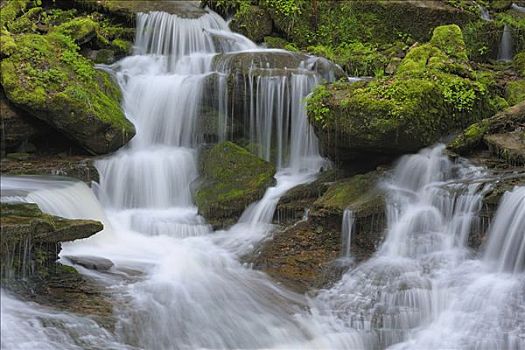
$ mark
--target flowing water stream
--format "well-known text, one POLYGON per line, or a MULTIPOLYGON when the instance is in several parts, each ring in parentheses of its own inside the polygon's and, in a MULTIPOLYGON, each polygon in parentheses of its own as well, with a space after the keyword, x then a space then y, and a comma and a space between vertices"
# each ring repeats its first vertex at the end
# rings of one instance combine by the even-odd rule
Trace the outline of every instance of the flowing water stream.
MULTIPOLYGON (((483 194, 490 189, 487 171, 462 161, 453 163, 444 154, 440 145, 403 158, 381 185, 387 195, 388 228, 385 241, 373 257, 348 271, 338 283, 313 297, 296 294, 275 283, 263 273, 243 265, 238 259, 271 232, 273 215, 280 196, 298 184, 312 181, 321 167, 330 166, 319 154, 317 140, 305 115, 304 98, 322 79, 335 78, 324 62, 311 57, 301 58, 294 67, 274 68, 272 58, 293 55, 284 51, 261 49, 247 39, 230 31, 218 14, 210 13, 198 19, 184 19, 163 13, 151 13, 138 16, 135 54, 105 69, 113 72, 123 91, 125 112, 137 128, 137 136, 123 149, 96 164, 101 180, 92 190, 83 183, 64 179, 33 177, 2 177, 2 201, 34 201, 45 212, 69 218, 89 218, 102 221, 106 229, 89 239, 63 244, 62 256, 89 255, 111 259, 115 264, 109 273, 87 272, 115 297, 115 331, 106 330, 90 318, 57 311, 19 300, 3 291, 2 298, 2 349, 252 349, 256 348, 287 349, 520 349, 525 348, 525 188, 517 188, 506 194, 489 231, 483 256, 472 253, 466 245, 469 232, 478 222, 483 194), (219 141, 232 137, 235 122, 241 124, 239 133, 257 147, 254 151, 277 166, 276 185, 268 189, 263 198, 246 209, 238 223, 228 230, 213 232, 192 203, 191 185, 198 176, 197 155, 206 138, 200 125, 204 105, 210 103, 220 111, 215 132, 219 141), (237 119, 228 81, 236 54, 256 56, 241 82, 243 121, 237 119)), ((347 230, 349 241, 352 224, 349 213, 347 230)), ((343 254, 349 254, 350 241, 343 254)))

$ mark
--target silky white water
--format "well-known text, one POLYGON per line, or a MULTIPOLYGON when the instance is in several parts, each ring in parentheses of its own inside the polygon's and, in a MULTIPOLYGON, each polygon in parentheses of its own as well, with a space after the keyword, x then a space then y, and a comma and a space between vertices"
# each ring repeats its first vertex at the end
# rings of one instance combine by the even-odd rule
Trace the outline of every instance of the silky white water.
POLYGON ((216 129, 220 140, 232 137, 234 116, 224 81, 233 67, 214 63, 215 53, 258 52, 282 55, 282 51, 258 49, 250 40, 231 32, 220 17, 212 13, 197 19, 183 19, 159 12, 138 16, 135 54, 109 67, 122 87, 125 113, 136 126, 137 134, 127 147, 97 163, 101 182, 91 190, 82 182, 42 177, 2 177, 2 200, 36 202, 43 211, 70 218, 89 218, 103 221, 105 230, 88 239, 64 244, 62 256, 91 255, 111 259, 114 265, 109 273, 88 272, 119 301, 114 307, 115 332, 107 331, 90 319, 23 302, 10 295, 2 294, 2 349, 56 348, 199 349, 382 349, 386 348, 519 349, 525 347, 524 308, 523 233, 524 188, 518 188, 506 195, 491 226, 483 257, 474 255, 466 246, 468 234, 477 223, 483 194, 490 189, 486 171, 463 162, 451 163, 440 145, 403 158, 392 173, 381 185, 388 195, 386 240, 372 258, 349 270, 337 284, 312 298, 291 292, 261 273, 243 265, 238 259, 271 233, 273 213, 281 195, 296 185, 314 180, 317 170, 328 165, 319 155, 317 140, 306 118, 303 99, 326 74, 318 72, 319 62, 308 60, 286 70, 273 70, 268 60, 263 67, 254 65, 245 80, 246 101, 242 135, 257 147, 253 151, 278 166, 276 187, 269 188, 262 199, 248 207, 237 224, 225 231, 213 232, 192 203, 191 185, 198 176, 198 148, 204 141, 200 120, 211 83, 215 88, 216 105, 221 111, 216 129))
POLYGON ((504 27, 499 46, 497 59, 503 61, 512 61, 513 55, 513 41, 511 29, 506 23, 504 27))

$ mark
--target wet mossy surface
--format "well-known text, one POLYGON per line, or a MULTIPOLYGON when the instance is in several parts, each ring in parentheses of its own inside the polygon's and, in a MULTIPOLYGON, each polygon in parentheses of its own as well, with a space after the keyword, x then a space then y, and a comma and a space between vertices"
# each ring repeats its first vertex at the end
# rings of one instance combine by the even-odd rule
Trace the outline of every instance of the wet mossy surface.
POLYGON ((1 11, 8 14, 2 17, 2 42, 1 83, 5 94, 11 103, 35 117, 42 120, 90 152, 96 154, 102 154, 114 151, 127 142, 134 134, 134 127, 125 117, 120 105, 120 90, 107 72, 95 69, 93 62, 80 55, 80 45, 112 45, 109 41, 129 37, 129 33, 125 28, 113 25, 106 19, 100 18, 97 14, 79 15, 76 10, 46 9, 39 7, 27 8, 32 2, 13 1, 4 3, 1 11))
POLYGON ((231 142, 224 142, 216 145, 211 148, 202 152, 200 162, 202 182, 198 188, 194 197, 200 213, 211 223, 216 227, 222 227, 226 220, 230 223, 238 218, 246 206, 261 198, 268 187, 274 183, 275 166, 259 158, 243 148, 231 142))
POLYGON ((345 160, 380 154, 393 156, 414 151, 435 142, 443 135, 455 129, 463 127, 474 121, 493 115, 499 107, 495 102, 492 90, 494 82, 490 77, 475 72, 467 62, 465 47, 459 27, 452 25, 434 29, 434 35, 429 43, 414 46, 402 61, 394 76, 375 79, 369 82, 363 81, 352 83, 341 82, 318 88, 308 102, 308 111, 310 120, 313 124, 328 154, 333 158, 345 160), (454 53, 448 56, 447 51, 454 53))
POLYGON ((505 158, 505 143, 514 150, 511 150, 512 156, 507 157, 511 164, 516 157, 515 164, 519 164, 520 153, 525 149, 525 135, 520 131, 525 122, 525 101, 521 102, 488 118, 469 126, 448 144, 448 149, 461 155, 468 155, 472 153, 486 148, 492 146, 497 156, 501 156, 505 158))

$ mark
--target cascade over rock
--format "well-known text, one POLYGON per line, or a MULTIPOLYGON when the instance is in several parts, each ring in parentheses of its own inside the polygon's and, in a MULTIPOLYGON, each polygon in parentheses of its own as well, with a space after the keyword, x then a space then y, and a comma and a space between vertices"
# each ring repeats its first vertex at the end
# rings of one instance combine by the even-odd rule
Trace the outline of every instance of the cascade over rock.
MULTIPOLYGON (((138 13, 134 54, 104 68, 114 75, 122 90, 122 109, 136 127, 136 134, 126 147, 95 162, 100 177, 90 190, 85 184, 58 177, 8 178, 9 192, 2 177, 2 202, 36 203, 42 212, 70 219, 95 220, 103 224, 105 229, 86 239, 63 243, 59 261, 71 265, 109 295, 109 308, 91 290, 77 293, 70 279, 63 279, 66 288, 79 296, 58 295, 59 305, 48 307, 23 301, 2 290, 2 348, 59 349, 523 349, 525 284, 523 266, 523 186, 505 195, 486 240, 487 252, 484 257, 473 253, 468 246, 472 232, 483 226, 484 197, 501 189, 493 183, 502 179, 487 169, 456 157, 453 161, 440 144, 401 158, 390 171, 375 168, 374 152, 362 152, 365 165, 340 171, 320 156, 318 139, 308 121, 305 99, 321 81, 333 82, 337 72, 329 63, 305 55, 291 67, 274 68, 283 56, 300 56, 259 48, 248 39, 230 31, 225 21, 208 9, 198 18, 185 18, 163 12, 138 13), (212 226, 230 225, 222 219, 209 223, 199 214, 223 200, 239 214, 242 196, 254 195, 235 225, 215 232, 212 226), (246 57, 247 71, 226 64, 220 67, 214 57, 246 57), (304 210, 300 221, 280 231, 278 225, 295 221, 300 207, 304 210), (245 91, 243 106, 233 103, 235 91, 245 91), (345 222, 345 244, 341 244, 341 217, 354 218, 345 222), (78 308, 62 308, 64 300, 73 300, 78 308), (363 232, 365 226, 381 234, 375 237, 363 232), (106 311, 116 323, 98 318, 106 311), (262 52, 261 60, 249 56, 254 52, 262 52), (232 86, 232 76, 244 76, 232 86), (214 120, 214 125, 205 125, 204 120, 214 120)), ((389 158, 403 151, 410 126, 424 134, 406 148, 411 149, 434 140, 453 125, 471 122, 469 112, 482 107, 484 82, 478 81, 466 61, 459 29, 455 25, 436 29, 432 42, 413 47, 393 77, 360 83, 357 89, 377 88, 359 107, 367 112, 375 111, 370 122, 386 133, 393 150, 385 153, 389 158), (420 112, 430 110, 430 118, 445 117, 432 109, 441 98, 449 99, 444 110, 452 113, 451 119, 437 119, 442 125, 434 126, 420 112), (407 112, 397 102, 413 102, 407 114, 382 115, 383 111, 407 112), (375 110, 375 103, 385 97, 390 103, 375 110)), ((311 98, 320 104, 311 111, 315 118, 331 112, 317 94, 311 98)), ((351 135, 357 138, 369 136, 361 129, 351 135)), ((347 86, 345 83, 333 84, 330 91, 347 86)), ((361 117, 356 107, 352 118, 361 117)), ((385 143, 377 152, 389 149, 385 143)))

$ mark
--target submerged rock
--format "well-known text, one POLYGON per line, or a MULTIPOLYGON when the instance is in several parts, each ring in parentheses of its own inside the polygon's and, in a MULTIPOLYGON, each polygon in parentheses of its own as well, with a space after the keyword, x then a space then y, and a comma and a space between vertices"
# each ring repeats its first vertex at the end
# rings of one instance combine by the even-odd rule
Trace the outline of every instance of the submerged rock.
POLYGON ((194 197, 200 213, 215 227, 223 227, 236 222, 244 210, 246 206, 261 198, 268 187, 274 183, 275 166, 259 158, 243 148, 231 142, 224 142, 214 146, 210 149, 203 151, 200 158, 202 180, 197 189, 194 197))

